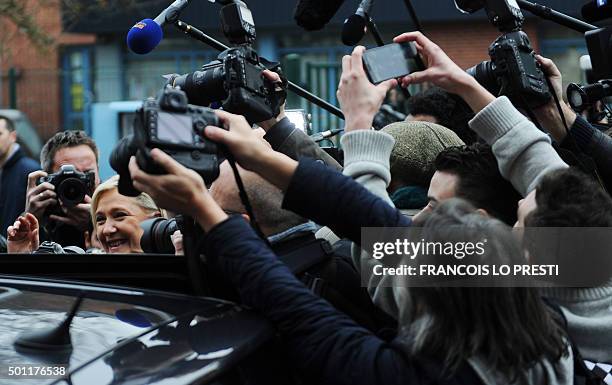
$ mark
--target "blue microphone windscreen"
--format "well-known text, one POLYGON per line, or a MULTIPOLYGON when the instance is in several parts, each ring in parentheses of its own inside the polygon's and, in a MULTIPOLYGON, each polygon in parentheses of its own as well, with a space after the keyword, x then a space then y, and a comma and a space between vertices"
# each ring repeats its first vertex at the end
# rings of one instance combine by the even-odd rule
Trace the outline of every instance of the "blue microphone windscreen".
POLYGON ((146 54, 150 52, 159 44, 163 37, 163 30, 153 19, 144 19, 133 26, 129 31, 127 35, 127 45, 132 52, 139 54, 146 54))

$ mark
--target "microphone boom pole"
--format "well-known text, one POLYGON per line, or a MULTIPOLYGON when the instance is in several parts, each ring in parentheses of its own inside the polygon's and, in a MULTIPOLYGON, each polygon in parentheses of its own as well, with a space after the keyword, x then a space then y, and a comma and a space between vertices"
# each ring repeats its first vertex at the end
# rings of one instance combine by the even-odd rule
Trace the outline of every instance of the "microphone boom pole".
POLYGON ((549 7, 523 0, 517 0, 518 5, 522 8, 527 10, 540 18, 549 20, 561 25, 582 33, 598 29, 599 27, 585 22, 581 20, 559 12, 549 7))
MULTIPOLYGON (((344 120, 344 115, 340 109, 330 103, 288 80, 288 89, 301 97, 331 113, 344 120)), ((223 51, 229 48, 228 46, 209 36, 197 28, 189 24, 179 20, 178 20, 173 24, 181 31, 195 39, 200 41, 219 51, 223 51)))

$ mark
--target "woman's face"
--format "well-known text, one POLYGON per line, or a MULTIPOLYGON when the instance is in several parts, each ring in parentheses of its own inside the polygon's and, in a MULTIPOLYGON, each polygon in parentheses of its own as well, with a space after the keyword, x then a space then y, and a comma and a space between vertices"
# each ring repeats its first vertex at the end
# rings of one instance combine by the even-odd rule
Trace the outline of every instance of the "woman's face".
POLYGON ((140 242, 143 231, 140 226, 141 222, 151 217, 152 215, 139 206, 135 198, 127 197, 119 194, 116 188, 102 193, 99 199, 95 214, 96 232, 98 238, 105 252, 110 253, 142 253, 140 242))

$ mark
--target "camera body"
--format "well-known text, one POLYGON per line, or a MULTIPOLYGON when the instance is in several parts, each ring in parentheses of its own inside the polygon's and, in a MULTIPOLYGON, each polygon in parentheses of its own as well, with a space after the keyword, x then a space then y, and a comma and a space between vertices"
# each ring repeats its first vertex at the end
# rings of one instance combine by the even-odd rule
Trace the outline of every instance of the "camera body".
POLYGON ((180 87, 186 94, 190 103, 202 106, 207 106, 214 102, 220 102, 225 111, 244 115, 248 122, 253 123, 264 121, 278 115, 280 111, 280 107, 284 101, 284 94, 275 90, 276 86, 262 75, 266 68, 261 62, 257 52, 247 45, 224 50, 216 60, 203 66, 201 70, 182 75, 173 74, 168 76, 168 83, 174 87, 180 87))
POLYGON ((37 185, 47 182, 55 186, 55 191, 59 200, 64 207, 73 207, 83 202, 86 195, 92 195, 95 183, 95 171, 89 171, 84 173, 77 170, 74 165, 63 165, 58 172, 41 178, 37 181, 37 185))
POLYGON ((499 29, 503 34, 494 41, 489 48, 489 55, 492 61, 485 61, 467 70, 482 85, 495 95, 506 95, 518 106, 524 108, 537 108, 547 103, 552 96, 550 92, 546 78, 536 61, 535 54, 528 37, 521 29, 524 21, 524 16, 515 0, 456 0, 455 4, 461 11, 471 13, 484 7, 490 22, 499 29))
POLYGON ((171 74, 166 76, 170 85, 174 87, 179 87, 186 92, 189 102, 196 105, 207 106, 214 102, 220 103, 224 110, 245 116, 248 122, 252 124, 270 119, 278 115, 285 98, 285 89, 277 90, 277 86, 263 76, 263 70, 270 69, 280 73, 280 68, 277 63, 272 63, 261 59, 257 53, 252 47, 256 37, 256 30, 252 15, 246 4, 239 0, 221 0, 223 6, 220 13, 223 32, 225 36, 235 47, 227 49, 219 54, 216 60, 204 65, 200 71, 181 75, 177 74, 171 74))
POLYGON ((85 251, 81 248, 77 246, 71 246, 63 247, 58 243, 50 241, 43 241, 40 245, 38 249, 33 252, 33 254, 85 254, 85 251))
POLYGON ((152 159, 150 155, 151 149, 158 148, 168 154, 182 165, 197 172, 205 182, 209 183, 215 180, 219 173, 219 165, 224 159, 217 144, 205 138, 204 130, 207 125, 220 126, 222 125, 212 109, 188 104, 185 92, 167 86, 160 94, 158 98, 150 98, 144 101, 142 108, 138 110, 134 125, 134 134, 122 139, 112 152, 110 159, 111 167, 120 174, 119 191, 122 195, 135 196, 140 193, 134 189, 129 176, 128 164, 131 156, 135 155, 140 168, 148 173, 161 175, 165 173, 152 159))
POLYGON ((527 35, 522 31, 515 31, 500 36, 489 48, 490 61, 483 62, 467 70, 477 81, 495 95, 502 94, 507 96, 519 106, 533 108, 539 107, 547 103, 551 97, 550 91, 544 74, 537 64, 534 53, 527 35))

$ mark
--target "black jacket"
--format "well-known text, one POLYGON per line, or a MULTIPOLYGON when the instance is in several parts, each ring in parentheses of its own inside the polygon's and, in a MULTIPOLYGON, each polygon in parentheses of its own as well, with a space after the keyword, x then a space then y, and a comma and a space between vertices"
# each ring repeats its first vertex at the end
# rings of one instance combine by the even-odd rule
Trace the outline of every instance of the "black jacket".
POLYGON ((298 278, 316 294, 327 300, 337 309, 349 316, 359 324, 381 337, 387 339, 394 338, 397 326, 396 321, 374 305, 365 287, 361 286, 361 277, 352 262, 350 253, 343 253, 340 248, 332 247, 327 241, 315 238, 314 232, 304 231, 272 244, 272 250, 292 271, 298 278), (305 268, 299 268, 300 264, 305 268), (300 271, 296 272, 296 266, 300 271))
POLYGON ((568 134, 561 144, 562 148, 572 151, 578 150, 591 158, 597 167, 597 170, 608 192, 612 193, 612 138, 611 138, 594 127, 583 118, 578 116, 570 129, 568 134))
MULTIPOLYGON (((205 254, 238 289, 243 302, 258 309, 276 325, 284 340, 289 360, 302 372, 314 377, 318 383, 348 384, 352 385, 433 384, 457 385, 482 383, 472 369, 467 364, 451 379, 441 376, 441 362, 424 357, 412 358, 405 354, 397 342, 388 343, 357 324, 353 320, 337 311, 327 302, 315 295, 299 281, 242 219, 234 216, 215 227, 207 234, 205 254)), ((360 228, 370 226, 381 227, 408 226, 411 222, 399 212, 352 180, 314 161, 302 159, 286 193, 284 207, 323 224, 329 225, 335 233, 360 244, 360 228), (327 197, 320 205, 316 204, 319 196, 327 197), (349 214, 351 221, 345 220, 349 214)))
POLYGON ((286 117, 268 130, 263 139, 269 142, 273 149, 286 155, 295 160, 299 160, 306 157, 318 160, 331 167, 337 170, 342 170, 342 166, 332 157, 323 150, 307 135, 302 131, 296 128, 294 124, 286 117))
POLYGON ((2 168, 2 174, 0 182, 0 235, 6 236, 6 231, 8 226, 12 225, 17 217, 24 212, 25 206, 28 174, 36 170, 40 170, 40 166, 35 160, 28 158, 22 150, 18 149, 8 160, 2 168))

